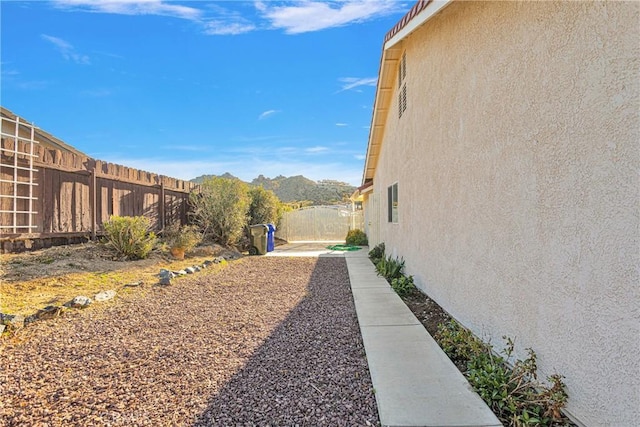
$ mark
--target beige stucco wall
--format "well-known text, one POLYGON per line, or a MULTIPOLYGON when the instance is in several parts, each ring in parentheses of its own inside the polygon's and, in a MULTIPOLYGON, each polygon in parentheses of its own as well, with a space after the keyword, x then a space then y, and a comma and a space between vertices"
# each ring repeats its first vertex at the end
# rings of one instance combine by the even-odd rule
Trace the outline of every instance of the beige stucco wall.
POLYGON ((498 345, 503 335, 514 337, 521 357, 528 346, 537 352, 542 375, 559 372, 567 378, 570 413, 587 426, 636 426, 640 417, 640 241, 639 237, 640 95, 640 2, 526 2, 455 2, 402 42, 407 54, 408 109, 401 119, 397 115, 397 96, 393 98, 375 178, 375 193, 380 199, 380 240, 386 242, 387 252, 404 257, 408 273, 415 276, 417 284, 467 327, 498 345), (386 187, 399 182, 399 224, 386 223, 386 187))

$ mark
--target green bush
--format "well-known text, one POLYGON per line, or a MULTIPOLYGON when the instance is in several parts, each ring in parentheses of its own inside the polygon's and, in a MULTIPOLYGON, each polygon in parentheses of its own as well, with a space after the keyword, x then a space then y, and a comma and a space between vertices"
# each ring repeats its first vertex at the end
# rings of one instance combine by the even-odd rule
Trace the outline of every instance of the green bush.
POLYGON ((454 363, 462 365, 466 365, 472 358, 477 357, 481 354, 486 351, 486 347, 484 343, 476 337, 468 330, 459 325, 454 319, 438 326, 438 331, 434 337, 438 342, 440 346, 454 363))
POLYGON ((157 240, 155 234, 149 231, 150 227, 150 220, 144 216, 130 217, 111 216, 108 221, 103 223, 106 238, 109 244, 119 253, 130 259, 143 259, 147 257, 155 245, 157 240))
POLYGON ((162 236, 165 243, 171 248, 179 248, 185 251, 190 251, 201 242, 202 237, 195 226, 182 226, 177 222, 165 227, 162 236))
POLYGON ((347 245, 364 246, 368 244, 367 237, 363 230, 357 229, 352 229, 354 230, 349 230, 347 235, 345 239, 347 245))
POLYGON ((574 425, 560 413, 568 398, 565 390, 565 386, 560 375, 553 375, 547 378, 549 385, 542 384, 537 378, 537 360, 535 352, 531 349, 527 349, 528 357, 523 360, 513 360, 514 344, 510 338, 503 337, 506 341, 506 346, 502 353, 504 357, 495 354, 491 345, 483 342, 453 320, 440 326, 435 338, 443 349, 452 360, 466 364, 467 369, 465 375, 473 387, 505 426, 547 426, 574 425))
POLYGON ((249 217, 249 225, 269 223, 277 225, 284 212, 285 208, 273 191, 264 189, 262 186, 251 188, 248 193, 250 200, 248 215, 249 217))
POLYGON ((380 260, 384 259, 385 255, 385 246, 384 242, 382 242, 369 251, 368 256, 374 265, 378 264, 380 260))
POLYGON ((398 295, 402 297, 410 294, 415 288, 414 282, 413 280, 413 276, 404 276, 404 275, 397 278, 391 279, 391 287, 398 295))
POLYGON ((403 259, 393 258, 390 256, 387 258, 383 258, 376 264, 376 268, 378 275, 384 277, 390 284, 393 279, 400 278, 402 275, 405 263, 403 259))
POLYGON ((237 179, 223 178, 217 177, 205 179, 201 185, 199 193, 191 193, 190 198, 193 222, 206 234, 212 236, 215 241, 224 245, 233 245, 239 241, 247 224, 250 199, 248 194, 249 190, 247 184, 237 179))

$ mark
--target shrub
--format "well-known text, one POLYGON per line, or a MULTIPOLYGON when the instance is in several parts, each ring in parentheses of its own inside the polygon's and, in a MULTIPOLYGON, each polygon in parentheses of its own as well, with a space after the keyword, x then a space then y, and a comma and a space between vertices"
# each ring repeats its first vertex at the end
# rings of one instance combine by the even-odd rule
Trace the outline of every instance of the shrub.
POLYGON ((217 177, 205 180, 200 186, 200 193, 191 193, 190 198, 192 209, 192 220, 204 233, 212 236, 214 240, 224 245, 236 244, 243 235, 243 231, 247 223, 250 200, 248 194, 248 186, 240 180, 217 177))
POLYGON ((249 190, 249 195, 250 201, 248 214, 249 218, 249 225, 268 223, 271 223, 277 225, 284 212, 284 207, 273 191, 264 189, 263 187, 259 186, 249 190))
POLYGON ((389 283, 394 279, 401 278, 405 263, 403 259, 393 258, 390 256, 387 258, 383 258, 376 264, 376 268, 378 275, 384 277, 389 283))
POLYGON ((400 296, 405 296, 410 294, 415 288, 413 280, 413 276, 404 276, 404 275, 397 278, 391 279, 391 286, 396 293, 400 296))
POLYGON ((349 230, 345 240, 346 240, 346 244, 350 245, 363 246, 367 246, 368 242, 366 234, 362 230, 358 229, 352 229, 354 230, 349 230))
POLYGON ((440 346, 454 363, 464 366, 473 358, 486 351, 484 343, 476 337, 467 329, 459 325, 454 319, 449 322, 439 325, 435 338, 438 342, 440 346))
POLYGON ((150 224, 149 219, 143 216, 129 217, 111 216, 109 220, 103 223, 106 238, 109 244, 119 253, 130 259, 143 259, 147 257, 155 245, 157 239, 153 232, 149 232, 150 224))
POLYGON ((377 245, 372 249, 369 251, 368 255, 370 259, 374 265, 377 265, 379 261, 383 259, 385 256, 385 246, 384 242, 377 245))
POLYGON ((170 248, 179 248, 185 251, 189 251, 199 244, 202 239, 202 237, 195 226, 182 226, 177 222, 165 227, 165 228, 162 234, 163 239, 170 248))
POLYGON ((505 425, 517 427, 530 425, 541 426, 574 425, 560 413, 566 404, 567 396, 561 375, 553 375, 547 378, 549 386, 540 383, 537 378, 537 360, 535 352, 531 349, 527 349, 528 355, 525 359, 513 361, 514 342, 505 336, 506 346, 502 353, 505 357, 494 354, 492 346, 481 341, 470 332, 453 321, 440 326, 435 338, 448 356, 454 361, 466 362, 467 370, 465 374, 471 384, 481 397, 505 425))

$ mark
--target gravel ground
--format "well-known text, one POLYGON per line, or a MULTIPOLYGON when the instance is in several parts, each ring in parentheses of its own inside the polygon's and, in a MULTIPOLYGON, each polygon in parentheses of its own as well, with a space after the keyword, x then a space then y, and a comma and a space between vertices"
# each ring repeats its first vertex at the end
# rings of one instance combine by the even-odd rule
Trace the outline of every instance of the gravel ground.
POLYGON ((169 287, 157 287, 145 297, 126 299, 102 311, 94 310, 34 324, 17 337, 2 340, 0 425, 85 426, 102 425, 125 426, 202 426, 271 425, 338 426, 379 425, 376 405, 350 291, 347 268, 344 258, 274 258, 253 257, 232 263, 220 272, 202 272, 178 281, 169 287))

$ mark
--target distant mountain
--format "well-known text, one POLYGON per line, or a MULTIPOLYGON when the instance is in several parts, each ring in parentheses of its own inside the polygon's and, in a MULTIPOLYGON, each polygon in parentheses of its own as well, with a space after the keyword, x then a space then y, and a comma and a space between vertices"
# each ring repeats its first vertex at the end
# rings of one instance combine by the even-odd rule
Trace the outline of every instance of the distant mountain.
POLYGON ((190 180, 190 182, 194 182, 199 184, 203 182, 206 179, 214 178, 218 177, 230 179, 240 179, 227 172, 222 175, 202 175, 190 180))
MULTIPOLYGON (((357 188, 344 182, 333 180, 321 180, 317 182, 300 175, 297 176, 287 177, 280 175, 273 178, 268 178, 260 175, 247 184, 254 186, 261 186, 268 190, 272 190, 282 202, 288 203, 301 202, 309 202, 307 204, 318 205, 333 204, 341 202, 347 199, 357 188)), ((191 180, 192 182, 201 183, 207 178, 213 178, 217 175, 203 175, 191 180)), ((234 179, 240 179, 227 172, 219 177, 234 179)))

